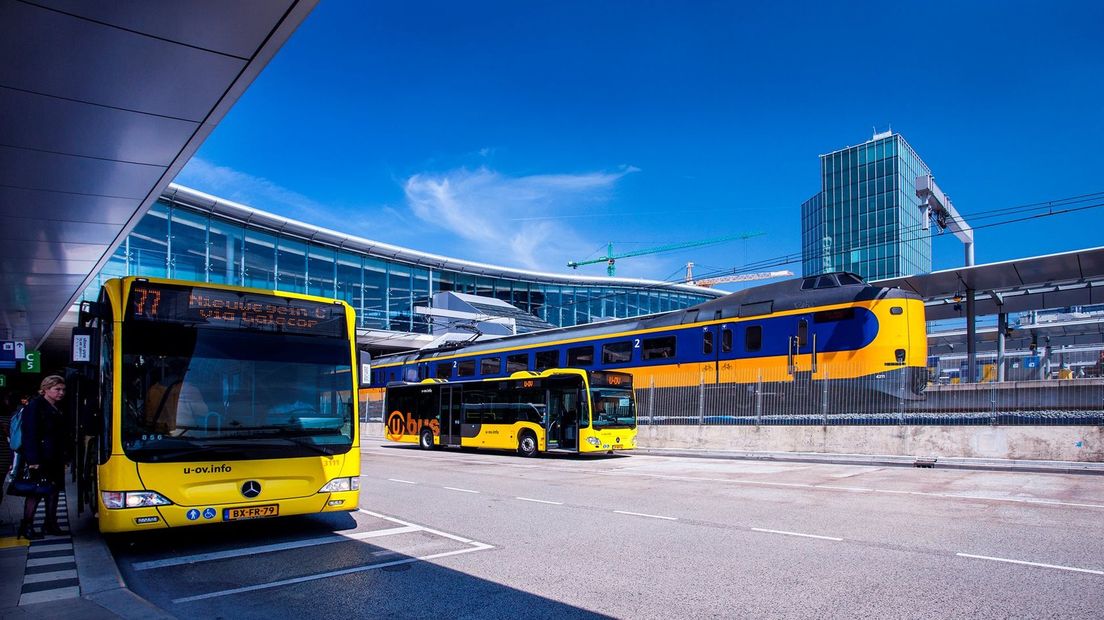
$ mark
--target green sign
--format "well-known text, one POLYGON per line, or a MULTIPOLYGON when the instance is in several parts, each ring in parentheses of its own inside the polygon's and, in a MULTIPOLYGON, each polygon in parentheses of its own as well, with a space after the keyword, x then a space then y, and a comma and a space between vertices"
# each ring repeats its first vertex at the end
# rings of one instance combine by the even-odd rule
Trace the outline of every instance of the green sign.
POLYGON ((20 371, 23 373, 27 373, 36 374, 41 372, 41 353, 38 351, 28 351, 24 360, 20 361, 20 371))
POLYGON ((6 387, 6 375, 0 375, 0 388, 6 387))

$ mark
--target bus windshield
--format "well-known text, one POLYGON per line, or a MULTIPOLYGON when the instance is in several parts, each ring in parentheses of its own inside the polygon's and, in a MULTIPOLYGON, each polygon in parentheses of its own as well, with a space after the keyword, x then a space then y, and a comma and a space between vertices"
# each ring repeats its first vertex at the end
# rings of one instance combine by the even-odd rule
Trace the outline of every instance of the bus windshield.
POLYGON ((637 423, 632 389, 602 387, 591 389, 591 396, 594 404, 593 419, 594 428, 624 428, 635 427, 637 423))
POLYGON ((193 325, 135 322, 125 324, 122 347, 122 443, 127 456, 138 462, 190 461, 198 458, 233 460, 327 455, 347 452, 352 445, 354 417, 349 342, 342 338, 272 332, 236 331, 193 325))

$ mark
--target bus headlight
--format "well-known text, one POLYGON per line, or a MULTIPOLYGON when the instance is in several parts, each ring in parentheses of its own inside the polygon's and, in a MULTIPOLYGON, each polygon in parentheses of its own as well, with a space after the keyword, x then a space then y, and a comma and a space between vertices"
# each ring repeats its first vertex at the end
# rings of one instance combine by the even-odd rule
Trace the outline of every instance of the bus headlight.
POLYGON ((348 491, 354 491, 359 489, 359 477, 345 477, 341 478, 336 478, 330 481, 317 492, 321 493, 326 493, 348 491))
POLYGON ((101 494, 105 507, 109 509, 115 509, 160 506, 172 504, 172 502, 163 496, 156 492, 150 491, 125 491, 121 492, 109 491, 102 491, 101 494))
POLYGON ((593 446, 598 447, 600 444, 600 440, 597 438, 592 436, 588 436, 590 437, 587 437, 587 442, 593 446))

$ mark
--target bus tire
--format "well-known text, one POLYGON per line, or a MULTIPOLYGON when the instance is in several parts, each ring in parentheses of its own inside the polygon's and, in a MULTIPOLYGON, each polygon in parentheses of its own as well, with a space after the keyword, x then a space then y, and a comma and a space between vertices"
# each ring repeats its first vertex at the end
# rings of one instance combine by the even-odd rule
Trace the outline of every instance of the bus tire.
POLYGON ((530 431, 523 431, 519 436, 518 446, 517 450, 518 454, 524 457, 533 457, 537 452, 537 440, 535 435, 530 431))
POLYGON ((431 450, 435 448, 433 432, 429 429, 423 429, 419 437, 419 445, 422 449, 431 450))

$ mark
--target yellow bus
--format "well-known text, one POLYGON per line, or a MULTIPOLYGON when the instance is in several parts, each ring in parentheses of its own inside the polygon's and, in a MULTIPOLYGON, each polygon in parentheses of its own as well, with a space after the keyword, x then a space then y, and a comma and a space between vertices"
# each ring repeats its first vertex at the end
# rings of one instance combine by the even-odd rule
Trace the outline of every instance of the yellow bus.
POLYGON ((356 403, 354 311, 342 301, 283 292, 149 278, 128 277, 106 281, 97 303, 83 303, 79 326, 74 332, 74 362, 88 362, 83 374, 99 387, 97 416, 83 416, 82 498, 97 514, 101 532, 123 532, 332 511, 352 511, 358 509, 360 456, 356 403))
POLYGON ((539 452, 584 453, 609 452, 634 449, 636 445, 637 421, 631 374, 616 372, 561 368, 539 372, 519 371, 509 377, 457 382, 430 379, 417 383, 390 384, 386 388, 384 404, 386 438, 392 441, 418 444, 423 448, 452 447, 515 450, 522 456, 532 456, 539 452))

